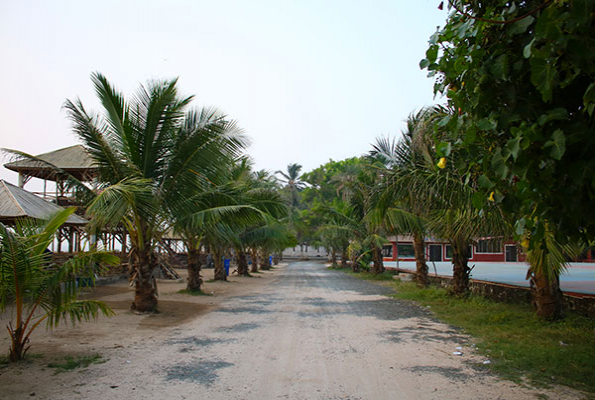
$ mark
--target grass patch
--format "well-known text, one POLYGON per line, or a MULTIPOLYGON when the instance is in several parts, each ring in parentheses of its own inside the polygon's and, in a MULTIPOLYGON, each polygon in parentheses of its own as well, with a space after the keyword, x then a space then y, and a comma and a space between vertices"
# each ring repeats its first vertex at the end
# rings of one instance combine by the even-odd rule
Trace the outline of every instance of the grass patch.
POLYGON ((201 290, 193 290, 183 289, 176 292, 182 294, 186 294, 194 296, 210 296, 214 295, 212 293, 208 293, 201 290))
POLYGON ((348 267, 341 267, 340 263, 333 266, 333 265, 327 267, 328 270, 335 270, 347 272, 351 271, 351 267, 347 266, 348 267))
POLYGON ((342 271, 345 272, 353 276, 364 280, 379 281, 394 281, 394 272, 386 270, 380 274, 374 274, 368 271, 352 272, 352 268, 350 266, 344 267, 339 266, 341 265, 332 266, 332 265, 326 268, 330 270, 342 271))
POLYGON ((351 275, 357 277, 364 280, 379 281, 394 281, 393 274, 393 273, 389 271, 385 271, 382 273, 378 274, 374 274, 370 272, 364 271, 360 272, 356 273, 352 272, 348 272, 350 276, 351 275))
POLYGON ((431 308, 438 318, 452 325, 462 328, 464 332, 476 338, 478 351, 492 361, 490 368, 507 379, 518 381, 525 375, 533 384, 546 385, 556 383, 595 393, 595 320, 571 313, 562 321, 546 322, 537 318, 531 305, 502 303, 492 301, 483 297, 471 295, 468 299, 462 299, 448 295, 446 290, 434 287, 423 289, 417 288, 413 282, 395 282, 396 298, 415 301, 431 308))
POLYGON ((107 360, 103 358, 100 354, 95 354, 88 356, 77 356, 79 357, 66 356, 63 361, 59 362, 48 363, 46 367, 55 368, 57 373, 59 373, 73 370, 77 368, 85 368, 92 364, 98 364, 105 363, 107 360))

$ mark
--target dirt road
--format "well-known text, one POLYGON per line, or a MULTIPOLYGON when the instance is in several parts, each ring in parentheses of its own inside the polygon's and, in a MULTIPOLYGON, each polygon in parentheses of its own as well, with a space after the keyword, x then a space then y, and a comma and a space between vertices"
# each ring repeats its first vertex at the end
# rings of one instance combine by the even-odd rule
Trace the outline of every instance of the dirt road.
MULTIPOLYGON (((161 330, 133 328, 119 332, 125 337, 114 338, 112 333, 93 339, 91 328, 83 327, 83 332, 89 332, 94 348, 108 360, 102 364, 93 364, 86 369, 55 375, 41 363, 5 370, 0 376, 1 398, 86 399, 333 399, 535 399, 537 394, 546 393, 554 398, 576 398, 576 393, 562 389, 545 392, 516 385, 493 376, 481 363, 485 359, 473 354, 470 340, 449 326, 436 322, 428 311, 412 304, 388 298, 390 289, 354 278, 341 272, 327 270, 322 263, 301 262, 291 264, 276 271, 260 284, 251 285, 247 294, 236 293, 210 305, 198 315, 161 330), (452 355, 461 346, 462 356, 452 355)), ((47 340, 56 340, 52 333, 47 340)), ((115 318, 132 318, 126 315, 115 318)))

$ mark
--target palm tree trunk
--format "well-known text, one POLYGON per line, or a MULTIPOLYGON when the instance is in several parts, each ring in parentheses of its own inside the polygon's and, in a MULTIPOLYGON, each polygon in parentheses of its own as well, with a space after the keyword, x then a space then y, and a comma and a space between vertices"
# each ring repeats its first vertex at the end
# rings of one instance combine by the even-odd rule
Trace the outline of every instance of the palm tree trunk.
POLYGON ((257 251, 253 249, 250 252, 252 260, 252 266, 250 271, 251 273, 255 273, 258 272, 258 258, 257 251))
POLYGON ((535 306, 537 315, 541 318, 548 320, 555 320, 563 318, 563 297, 559 283, 559 275, 555 275, 550 281, 544 274, 537 274, 533 273, 531 277, 531 286, 533 297, 533 305, 535 306))
POLYGON ((13 362, 23 360, 30 346, 27 346, 29 339, 25 339, 25 330, 22 322, 16 329, 12 329, 12 324, 9 325, 8 328, 11 338, 11 346, 9 352, 9 361, 13 362))
POLYGON ((428 267, 426 261, 424 249, 425 245, 423 236, 418 233, 413 233, 413 244, 416 262, 416 282, 419 287, 427 287, 429 284, 428 271, 428 267))
POLYGON ((336 267, 337 265, 337 256, 336 251, 333 247, 331 250, 331 263, 333 267, 336 267))
POLYGON ((341 268, 346 268, 348 264, 347 261, 347 254, 346 249, 342 249, 341 254, 341 268))
POLYGON ((134 274, 135 286, 135 296, 134 301, 131 306, 131 309, 140 312, 153 312, 157 311, 157 303, 156 284, 153 275, 153 271, 155 267, 155 263, 151 259, 151 253, 150 249, 145 248, 140 250, 136 248, 132 253, 132 262, 134 274))
POLYGON ((223 254, 222 250, 219 247, 213 246, 214 270, 214 280, 218 280, 227 281, 223 260, 222 258, 223 254))
POLYGON ((261 250, 260 269, 263 270, 270 270, 269 256, 264 250, 262 252, 261 250))
POLYGON ((458 295, 466 295, 469 291, 469 279, 470 269, 468 266, 468 243, 460 243, 456 241, 452 241, 451 243, 453 254, 452 253, 453 271, 453 282, 452 293, 458 295))
POLYGON ((248 265, 247 261, 246 254, 243 249, 239 249, 237 250, 238 260, 238 268, 237 266, 238 275, 243 276, 250 276, 248 269, 248 265))
POLYGON ((351 260, 352 272, 356 273, 360 271, 360 267, 358 257, 354 255, 351 260))
POLYGON ((202 281, 200 273, 202 268, 200 257, 200 250, 195 248, 189 248, 187 256, 188 263, 187 268, 188 272, 187 285, 187 291, 200 291, 201 289, 202 281))
POLYGON ((385 270, 383 263, 382 255, 382 251, 379 247, 375 246, 372 250, 373 261, 372 272, 374 274, 380 274, 384 272, 385 270))

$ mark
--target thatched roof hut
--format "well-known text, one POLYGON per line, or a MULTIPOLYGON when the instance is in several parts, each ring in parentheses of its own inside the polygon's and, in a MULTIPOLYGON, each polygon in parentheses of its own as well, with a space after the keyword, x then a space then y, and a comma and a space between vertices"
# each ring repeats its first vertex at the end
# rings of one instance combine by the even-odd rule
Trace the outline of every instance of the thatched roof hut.
POLYGON ((77 145, 68 147, 35 156, 36 160, 24 158, 3 165, 7 168, 26 177, 34 177, 54 181, 64 179, 62 175, 56 172, 56 167, 82 181, 89 181, 95 174, 97 169, 94 165, 93 160, 83 146, 77 145))
MULTIPOLYGON (((3 180, 0 180, 0 222, 5 223, 14 223, 16 219, 27 218, 40 219, 45 220, 63 208, 40 198, 33 194, 26 191, 3 180)), ((68 219, 65 225, 78 226, 88 224, 87 220, 73 213, 68 219)))

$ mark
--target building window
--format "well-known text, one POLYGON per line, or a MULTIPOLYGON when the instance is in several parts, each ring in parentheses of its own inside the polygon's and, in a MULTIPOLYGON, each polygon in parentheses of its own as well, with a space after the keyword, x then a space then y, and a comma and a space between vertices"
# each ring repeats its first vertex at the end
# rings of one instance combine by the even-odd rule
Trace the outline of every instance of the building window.
POLYGON ((393 246, 391 245, 387 245, 382 247, 382 256, 385 257, 393 257, 393 246))
MULTIPOLYGON (((453 252, 452 251, 452 247, 450 244, 446 244, 448 245, 445 245, 445 259, 452 259, 453 252)), ((468 257, 471 259, 473 256, 472 246, 469 246, 468 251, 468 257)))
POLYGON ((398 248, 397 250, 399 258, 415 258, 414 247, 413 249, 413 244, 398 244, 398 248))
POLYGON ((481 239, 477 241, 476 248, 476 253, 503 253, 502 242, 502 238, 489 238, 485 239, 481 239))

